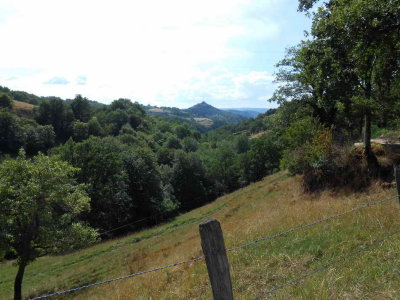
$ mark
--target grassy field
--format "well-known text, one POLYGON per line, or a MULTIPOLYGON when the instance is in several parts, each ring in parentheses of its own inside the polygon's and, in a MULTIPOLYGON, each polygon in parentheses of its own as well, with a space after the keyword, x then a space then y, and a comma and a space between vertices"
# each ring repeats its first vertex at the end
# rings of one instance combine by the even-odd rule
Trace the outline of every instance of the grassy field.
MULTIPOLYGON (((222 223, 227 249, 258 238, 321 219, 366 203, 395 195, 394 189, 382 190, 377 183, 364 193, 336 192, 326 192, 316 195, 303 194, 297 177, 289 177, 283 173, 278 173, 257 183, 220 198, 212 203, 181 216, 166 224, 122 238, 99 244, 85 250, 62 256, 43 257, 28 266, 23 286, 24 297, 30 297, 78 286, 192 258, 202 254, 197 225, 208 218, 216 218, 222 223)), ((364 209, 330 221, 271 240, 258 243, 247 248, 228 253, 230 265, 235 299, 251 299, 276 286, 303 275, 350 253, 395 231, 400 229, 400 213, 398 201, 394 199, 382 204, 364 209)), ((398 292, 400 285, 398 278, 400 267, 400 234, 393 236, 381 245, 377 245, 296 284, 277 291, 273 296, 278 299, 400 299, 398 292)), ((205 262, 201 260, 196 262, 56 297, 58 299, 212 299, 205 262)), ((0 265, 0 299, 10 299, 12 295, 12 286, 16 270, 11 261, 0 265)))
POLYGON ((34 117, 33 112, 34 107, 35 109, 35 105, 15 100, 13 100, 13 107, 12 109, 15 114, 21 117, 28 118, 32 118, 34 117))
POLYGON ((205 127, 210 127, 214 124, 213 120, 212 120, 208 118, 193 118, 196 123, 205 127))

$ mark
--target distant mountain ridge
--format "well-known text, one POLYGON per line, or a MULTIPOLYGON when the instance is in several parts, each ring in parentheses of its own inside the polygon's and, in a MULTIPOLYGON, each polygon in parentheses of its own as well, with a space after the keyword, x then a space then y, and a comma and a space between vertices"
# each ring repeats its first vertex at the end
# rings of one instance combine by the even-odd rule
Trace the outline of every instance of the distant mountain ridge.
POLYGON ((244 116, 216 108, 203 101, 187 109, 181 109, 174 107, 166 107, 146 106, 145 108, 148 113, 151 114, 187 123, 188 122, 192 122, 201 126, 199 127, 207 128, 207 130, 216 128, 226 124, 235 124, 240 122, 246 119, 244 116))
POLYGON ((269 109, 265 108, 223 108, 222 110, 237 114, 242 116, 246 118, 255 118, 260 114, 264 113, 269 109))
POLYGON ((246 118, 238 114, 216 108, 203 101, 203 102, 197 104, 185 110, 186 111, 192 114, 196 117, 209 118, 215 120, 228 121, 226 122, 232 123, 236 123, 241 121, 245 119, 246 118))

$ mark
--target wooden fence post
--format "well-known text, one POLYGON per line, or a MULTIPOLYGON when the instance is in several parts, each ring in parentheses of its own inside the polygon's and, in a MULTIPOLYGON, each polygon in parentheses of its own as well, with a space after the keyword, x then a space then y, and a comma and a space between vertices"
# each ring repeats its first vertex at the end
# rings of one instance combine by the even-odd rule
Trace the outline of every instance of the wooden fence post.
POLYGON ((395 178, 397 191, 397 192, 399 203, 400 201, 400 166, 396 165, 394 167, 395 178))
POLYGON ((231 283, 229 266, 221 227, 219 222, 215 219, 211 219, 200 224, 199 227, 202 248, 204 253, 209 276, 212 288, 213 296, 213 300, 233 300, 232 284, 231 283))

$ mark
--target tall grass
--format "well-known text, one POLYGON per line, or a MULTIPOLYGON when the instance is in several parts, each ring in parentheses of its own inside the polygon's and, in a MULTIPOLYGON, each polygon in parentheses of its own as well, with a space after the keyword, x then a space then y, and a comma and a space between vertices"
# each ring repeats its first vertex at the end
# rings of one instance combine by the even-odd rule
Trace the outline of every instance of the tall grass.
MULTIPOLYGON (((23 287, 25 296, 34 296, 123 275, 202 255, 198 231, 198 224, 209 217, 217 218, 221 222, 227 248, 233 247, 266 235, 270 235, 303 224, 309 223, 368 202, 378 200, 395 194, 394 190, 383 190, 377 185, 362 193, 338 192, 326 192, 311 195, 302 193, 298 177, 289 177, 283 173, 278 173, 252 185, 220 198, 212 203, 181 216, 169 223, 122 238, 109 241, 69 255, 44 257, 29 265, 23 287)), ((368 208, 331 221, 272 240, 262 242, 244 249, 228 253, 230 264, 235 299, 251 299, 275 286, 302 275, 386 235, 392 231, 400 229, 400 212, 398 203, 394 200, 380 205, 368 208)), ((365 296, 375 299, 395 299, 400 283, 391 279, 400 268, 399 235, 392 238, 385 243, 309 278, 294 286, 290 286, 277 292, 274 296, 278 299, 355 299, 365 296)), ((173 268, 65 295, 56 299, 212 299, 204 260, 173 268)), ((12 284, 16 269, 11 262, 0 264, 0 299, 12 298, 12 284)))

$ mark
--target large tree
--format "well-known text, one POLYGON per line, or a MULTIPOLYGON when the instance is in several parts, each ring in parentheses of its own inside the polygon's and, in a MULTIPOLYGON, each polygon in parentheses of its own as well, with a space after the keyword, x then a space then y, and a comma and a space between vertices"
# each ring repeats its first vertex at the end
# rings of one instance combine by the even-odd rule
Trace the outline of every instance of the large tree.
POLYGON ((400 35, 400 25, 398 19, 400 12, 400 6, 398 1, 386 0, 332 0, 326 2, 314 16, 312 34, 316 39, 326 41, 336 56, 336 62, 341 70, 349 70, 356 79, 355 92, 352 96, 352 101, 355 109, 359 110, 363 116, 363 131, 364 149, 371 175, 376 175, 377 161, 371 150, 371 124, 373 117, 392 105, 395 99, 391 96, 394 81, 399 78, 400 45, 399 41, 400 35))
POLYGON ((90 199, 86 194, 84 185, 77 184, 73 176, 78 171, 67 163, 52 157, 48 157, 41 154, 31 160, 26 158, 22 150, 17 158, 4 161, 0 166, 0 230, 0 253, 14 253, 17 258, 18 271, 15 279, 14 290, 14 300, 22 300, 22 282, 26 266, 40 255, 86 246, 96 240, 98 235, 94 230, 77 221, 79 214, 90 209, 90 199))
POLYGON ((87 122, 90 120, 91 114, 91 107, 88 99, 78 94, 70 103, 71 108, 73 112, 74 116, 75 119, 82 122, 87 122))
POLYGON ((6 94, 0 94, 0 108, 10 108, 8 109, 12 108, 13 104, 13 100, 6 94))
MULTIPOLYGON (((386 0, 328 0, 322 2, 321 6, 313 12, 313 20, 310 40, 303 43, 289 52, 289 57, 281 62, 281 69, 278 75, 278 80, 284 83, 278 90, 273 99, 280 101, 287 99, 298 101, 312 107, 315 116, 325 125, 351 125, 355 121, 359 121, 359 128, 363 127, 364 154, 368 163, 369 175, 377 177, 378 165, 377 160, 371 149, 371 124, 374 119, 380 119, 393 109, 398 96, 397 87, 399 80, 400 48, 400 26, 398 19, 400 12, 400 6, 398 1, 386 0), (341 118, 337 119, 338 113, 342 113, 341 118)), ((299 10, 308 11, 318 1, 312 0, 299 0, 299 10)))

